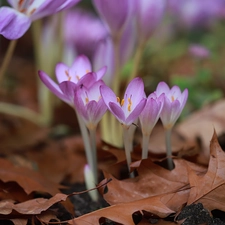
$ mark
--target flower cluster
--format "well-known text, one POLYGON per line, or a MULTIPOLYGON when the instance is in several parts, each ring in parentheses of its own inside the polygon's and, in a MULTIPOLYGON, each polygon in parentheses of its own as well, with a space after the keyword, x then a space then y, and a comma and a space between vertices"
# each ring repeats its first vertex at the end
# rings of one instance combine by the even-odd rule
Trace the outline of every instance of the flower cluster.
MULTIPOLYGON (((143 135, 143 151, 142 158, 147 158, 148 150, 148 146, 147 145, 151 132, 159 118, 161 118, 164 128, 167 130, 172 128, 180 115, 186 103, 188 95, 187 88, 182 93, 178 86, 175 86, 170 89, 165 82, 160 82, 157 87, 155 92, 151 93, 147 98, 144 89, 144 84, 141 78, 137 77, 132 80, 128 85, 123 98, 121 99, 114 93, 112 89, 105 84, 102 79, 106 71, 106 66, 96 72, 93 72, 89 60, 86 56, 82 55, 77 57, 71 67, 69 67, 62 63, 57 64, 55 72, 58 83, 57 85, 44 71, 39 71, 40 80, 58 97, 72 106, 89 130, 90 134, 95 131, 98 124, 102 117, 108 109, 116 118, 122 126, 124 131, 124 142, 128 166, 131 162, 130 152, 129 135, 128 131, 131 125, 139 118, 143 135)), ((91 158, 96 158, 96 150, 93 143, 91 143, 92 149, 92 153, 88 152, 87 154, 91 154, 91 158)), ((95 165, 93 169, 97 167, 95 165)))

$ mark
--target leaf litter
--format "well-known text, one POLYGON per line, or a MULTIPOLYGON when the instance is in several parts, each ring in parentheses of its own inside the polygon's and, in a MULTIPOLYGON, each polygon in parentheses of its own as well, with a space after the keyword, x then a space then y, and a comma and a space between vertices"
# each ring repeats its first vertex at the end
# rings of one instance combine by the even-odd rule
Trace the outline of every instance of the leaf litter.
MULTIPOLYGON (((107 194, 101 188, 99 191, 110 205, 106 207, 81 216, 68 221, 69 224, 99 224, 102 219, 107 218, 119 224, 134 224, 133 214, 139 212, 142 217, 138 224, 150 224, 150 221, 156 220, 158 224, 175 224, 175 222, 163 219, 178 215, 186 205, 196 204, 201 203, 209 212, 215 209, 225 211, 225 192, 224 186, 225 176, 225 155, 218 142, 215 132, 210 143, 210 159, 207 167, 201 163, 191 162, 183 158, 175 157, 174 160, 175 168, 171 171, 164 168, 150 158, 142 161, 137 153, 133 154, 133 161, 131 168, 136 171, 138 175, 134 178, 121 179, 119 172, 123 167, 125 163, 125 158, 124 153, 120 150, 111 148, 107 151, 103 150, 99 147, 98 155, 99 161, 99 171, 103 170, 104 178, 113 180, 107 184, 107 194), (146 213, 151 215, 147 220, 146 213)), ((27 221, 36 216, 42 220, 47 222, 53 219, 57 219, 57 211, 51 207, 59 207, 64 202, 65 211, 69 212, 73 218, 71 205, 68 194, 64 194, 60 191, 64 188, 61 183, 66 181, 68 183, 79 182, 83 182, 83 168, 86 162, 81 139, 72 136, 56 140, 50 139, 48 135, 39 136, 37 131, 34 137, 34 143, 31 139, 25 150, 19 152, 14 150, 7 154, 5 158, 0 158, 0 186, 1 190, 0 194, 1 198, 0 205, 0 218, 3 220, 10 220, 15 224, 27 224, 27 221), (11 159, 20 154, 23 160, 19 164, 11 159)), ((21 142, 19 146, 24 146, 21 142)))

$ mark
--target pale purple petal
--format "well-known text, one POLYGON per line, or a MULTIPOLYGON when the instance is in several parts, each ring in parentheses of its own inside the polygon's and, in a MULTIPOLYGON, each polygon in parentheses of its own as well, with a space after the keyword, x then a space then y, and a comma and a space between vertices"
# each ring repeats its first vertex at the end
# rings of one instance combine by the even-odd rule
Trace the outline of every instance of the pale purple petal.
POLYGON ((24 35, 24 34, 29 28, 31 24, 31 22, 30 18, 23 14, 18 12, 14 9, 9 7, 1 7, 0 10, 0 34, 1 34, 8 39, 13 40, 13 39, 17 39, 24 35))
POLYGON ((59 86, 61 90, 68 99, 70 99, 71 103, 73 101, 74 97, 74 93, 77 87, 77 84, 74 83, 70 81, 65 81, 61 83, 60 82, 59 86))
POLYGON ((108 108, 113 115, 118 119, 121 124, 125 124, 126 123, 125 119, 126 121, 125 117, 124 112, 120 106, 117 106, 119 105, 113 102, 109 102, 108 108))
POLYGON ((99 69, 96 73, 97 77, 97 81, 98 80, 102 79, 105 74, 107 70, 107 66, 102 67, 100 70, 99 69))
POLYGON ((41 80, 46 86, 49 90, 59 98, 65 102, 69 104, 71 104, 70 99, 66 96, 65 96, 59 87, 58 84, 55 83, 47 74, 42 71, 38 71, 39 76, 41 80))
POLYGON ((170 90, 169 86, 164 82, 160 82, 157 87, 155 92, 158 97, 162 94, 164 93, 167 94, 170 90))
MULTIPOLYGON (((69 81, 69 79, 72 81, 74 81, 71 76, 71 78, 68 77, 70 76, 69 71, 69 67, 63 63, 58 63, 55 68, 55 72, 58 83, 60 83, 64 81, 69 81)), ((74 83, 76 83, 75 81, 74 83)))
POLYGON ((132 111, 127 118, 126 117, 125 123, 127 126, 131 125, 139 116, 143 109, 144 109, 147 99, 143 98, 132 111))
POLYGON ((117 98, 115 94, 109 87, 105 85, 101 85, 100 88, 100 92, 102 97, 104 101, 107 106, 108 107, 109 107, 109 103, 112 102, 113 102, 119 106, 120 108, 120 104, 117 102, 117 98))
POLYGON ((75 60, 69 71, 69 73, 73 76, 77 78, 80 78, 86 74, 92 71, 92 69, 91 64, 89 60, 86 56, 82 55, 80 56, 78 56, 75 60))

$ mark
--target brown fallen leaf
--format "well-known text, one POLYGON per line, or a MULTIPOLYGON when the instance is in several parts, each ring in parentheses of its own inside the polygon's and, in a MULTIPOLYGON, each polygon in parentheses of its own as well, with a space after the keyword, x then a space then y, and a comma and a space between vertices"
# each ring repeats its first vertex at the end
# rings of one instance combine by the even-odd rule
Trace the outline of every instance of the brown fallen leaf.
MULTIPOLYGON (((170 171, 154 163, 149 159, 133 162, 131 166, 132 168, 136 167, 139 175, 136 177, 123 180, 119 180, 115 178, 110 174, 105 172, 105 177, 112 180, 107 186, 109 191, 103 195, 105 200, 111 205, 134 201, 160 195, 165 194, 164 199, 168 208, 177 211, 182 205, 186 203, 188 198, 189 192, 189 188, 188 171, 186 161, 182 159, 174 159, 175 166, 174 170, 170 171)), ((191 166, 197 173, 201 173, 205 172, 205 168, 194 164, 189 162, 189 166, 191 166)))
POLYGON ((133 225, 134 223, 132 217, 133 212, 144 210, 152 213, 160 217, 161 218, 163 218, 173 213, 174 213, 174 211, 170 209, 161 201, 162 196, 153 197, 139 200, 131 202, 118 204, 105 208, 96 211, 79 217, 69 221, 69 224, 74 225, 74 224, 78 225, 82 225, 99 224, 99 219, 103 217, 104 217, 119 223, 129 225, 133 225))
POLYGON ((218 142, 216 132, 215 134, 215 130, 210 144, 210 160, 208 169, 207 173, 201 176, 197 175, 193 170, 189 169, 189 178, 191 187, 190 191, 190 195, 188 200, 188 204, 200 202, 209 210, 217 209, 225 211, 225 158, 225 154, 221 148, 218 142))
POLYGON ((37 191, 52 194, 50 195, 54 195, 59 192, 60 192, 58 188, 62 187, 61 186, 55 183, 49 181, 42 176, 38 173, 27 168, 19 167, 15 167, 12 163, 5 159, 1 158, 0 159, 0 179, 4 182, 15 182, 19 184, 28 195, 34 191, 37 191))
POLYGON ((61 201, 65 201, 67 199, 68 195, 60 193, 56 194, 56 195, 49 199, 41 198, 32 199, 18 204, 15 204, 11 201, 6 201, 8 200, 2 201, 0 201, 0 214, 5 215, 7 215, 13 213, 13 209, 14 210, 19 213, 25 215, 33 215, 40 214, 41 212, 46 210, 54 204, 61 201))

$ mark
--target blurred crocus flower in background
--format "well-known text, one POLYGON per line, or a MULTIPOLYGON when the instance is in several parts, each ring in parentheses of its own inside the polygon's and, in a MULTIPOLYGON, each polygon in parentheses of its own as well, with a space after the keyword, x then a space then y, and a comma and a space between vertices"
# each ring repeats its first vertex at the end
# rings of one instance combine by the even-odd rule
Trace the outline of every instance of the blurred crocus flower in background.
MULTIPOLYGON (((64 20, 64 34, 66 49, 74 51, 78 55, 82 54, 86 55, 92 62, 93 55, 99 42, 103 41, 108 36, 108 32, 102 21, 92 13, 88 11, 80 9, 73 9, 75 10, 70 10, 65 13, 64 20)), ((64 53, 67 54, 67 52, 64 53)))
POLYGON ((149 39, 153 32, 157 27, 162 20, 163 18, 166 6, 166 0, 137 0, 139 1, 135 1, 136 22, 139 41, 140 42, 145 42, 149 39))
POLYGON ((205 47, 201 45, 197 44, 191 44, 188 49, 189 53, 194 57, 198 59, 205 59, 210 57, 210 53, 209 49, 208 49, 205 47))
POLYGON ((95 7, 101 18, 105 23, 109 31, 109 32, 113 38, 121 34, 122 31, 124 27, 131 15, 133 2, 132 0, 112 0, 114 1, 108 0, 104 1, 100 0, 93 0, 93 4, 95 7))
POLYGON ((29 28, 32 22, 33 21, 58 12, 62 10, 66 9, 74 5, 81 0, 56 0, 58 1, 52 0, 7 0, 11 7, 5 6, 0 7, 0 34, 7 38, 11 40, 20 38, 29 28))
POLYGON ((91 64, 89 60, 86 56, 82 55, 77 57, 71 67, 68 66, 63 63, 58 63, 56 66, 55 72, 58 83, 58 84, 49 77, 45 72, 41 71, 39 71, 39 76, 42 81, 49 89, 51 91, 58 97, 62 100, 71 105, 75 104, 74 103, 73 101, 74 97, 74 90, 75 90, 77 86, 83 85, 90 86, 95 82, 99 80, 103 77, 106 70, 106 67, 101 68, 100 70, 95 73, 92 73, 92 69, 91 64))
POLYGON ((221 15, 221 9, 223 2, 220 0, 181 0, 183 1, 177 0, 169 0, 169 9, 172 13, 176 20, 177 21, 179 21, 180 25, 190 29, 194 28, 203 27, 207 27, 211 25, 213 21, 217 20, 221 15))

